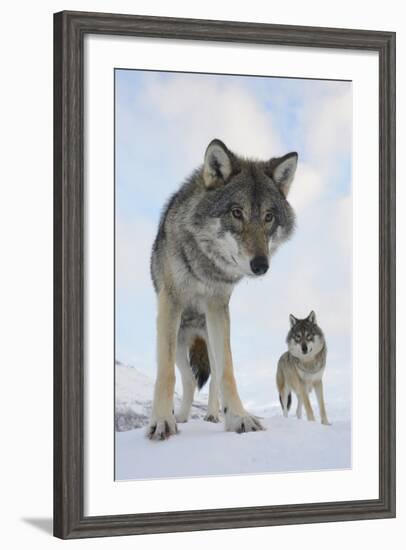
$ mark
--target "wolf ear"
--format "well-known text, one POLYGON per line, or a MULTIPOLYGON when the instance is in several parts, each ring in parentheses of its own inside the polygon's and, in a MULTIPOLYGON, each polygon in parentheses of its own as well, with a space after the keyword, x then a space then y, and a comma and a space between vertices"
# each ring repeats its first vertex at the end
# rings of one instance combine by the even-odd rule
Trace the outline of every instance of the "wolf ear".
POLYGON ((287 196, 296 171, 298 156, 297 152, 292 152, 282 157, 273 159, 270 162, 270 175, 285 197, 287 196))
POLYGON ((289 318, 292 329, 295 326, 298 320, 296 317, 291 314, 290 313, 289 318))
POLYGON ((233 172, 233 164, 234 156, 228 149, 223 142, 217 139, 213 139, 209 144, 205 153, 203 173, 204 183, 208 189, 212 188, 220 184, 224 184, 233 172))
POLYGON ((311 323, 315 324, 316 322, 316 316, 314 311, 311 311, 308 317, 308 319, 311 323))

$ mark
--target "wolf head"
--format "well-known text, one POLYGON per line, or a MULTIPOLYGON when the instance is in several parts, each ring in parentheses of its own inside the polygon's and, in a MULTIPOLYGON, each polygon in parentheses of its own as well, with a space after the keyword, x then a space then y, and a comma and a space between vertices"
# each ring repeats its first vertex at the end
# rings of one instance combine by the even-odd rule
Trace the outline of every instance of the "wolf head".
POLYGON ((222 141, 216 139, 211 141, 206 150, 202 174, 205 192, 196 211, 195 222, 196 226, 200 225, 202 240, 207 239, 208 231, 216 237, 210 243, 212 254, 230 264, 229 269, 241 276, 259 276, 265 274, 269 267, 270 259, 280 244, 290 236, 294 227, 294 212, 286 199, 296 171, 298 155, 293 152, 279 158, 275 158, 265 161, 258 161, 241 158, 230 151, 222 141))
POLYGON ((305 319, 298 319, 291 314, 289 317, 291 326, 287 338, 287 340, 289 351, 293 356, 303 361, 310 360, 321 351, 325 344, 324 336, 316 321, 316 316, 313 310, 305 319))

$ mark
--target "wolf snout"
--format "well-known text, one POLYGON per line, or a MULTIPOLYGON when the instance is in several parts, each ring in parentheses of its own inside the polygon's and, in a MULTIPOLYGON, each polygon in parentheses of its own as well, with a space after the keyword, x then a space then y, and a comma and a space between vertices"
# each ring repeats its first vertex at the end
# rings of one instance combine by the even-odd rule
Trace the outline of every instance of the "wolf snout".
POLYGON ((265 256, 256 256, 251 260, 250 265, 252 271, 256 276, 262 275, 266 273, 269 267, 269 263, 267 257, 265 256))
POLYGON ((303 354, 307 354, 308 350, 308 348, 306 343, 302 343, 302 350, 303 354))

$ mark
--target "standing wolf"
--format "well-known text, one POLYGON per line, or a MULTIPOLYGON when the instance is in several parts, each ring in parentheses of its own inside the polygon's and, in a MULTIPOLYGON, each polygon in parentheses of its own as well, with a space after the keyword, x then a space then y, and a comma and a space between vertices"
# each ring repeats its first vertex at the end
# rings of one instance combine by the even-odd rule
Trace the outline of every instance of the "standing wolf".
POLYGON ((291 235, 294 225, 294 213, 286 198, 296 170, 298 155, 293 153, 266 161, 253 161, 235 155, 220 140, 215 139, 207 146, 203 166, 197 169, 170 199, 162 214, 151 257, 151 274, 158 298, 157 333, 157 355, 158 365, 151 416, 147 434, 152 439, 163 439, 177 432, 173 404, 175 377, 174 367, 175 361, 182 375, 183 394, 181 408, 177 417, 177 421, 187 421, 196 385, 202 387, 211 374, 207 420, 218 421, 219 407, 217 386, 220 390, 226 430, 240 432, 261 430, 262 426, 257 419, 245 410, 238 394, 233 369, 230 340, 229 302, 233 288, 245 276, 259 277, 268 271, 270 258, 280 244, 291 235))
POLYGON ((277 385, 284 416, 287 417, 291 402, 291 389, 296 393, 298 402, 296 416, 301 419, 303 403, 306 411, 307 419, 311 421, 315 420, 308 394, 314 388, 319 406, 322 424, 329 425, 324 400, 322 380, 326 364, 327 348, 323 333, 317 324, 315 314, 313 310, 306 319, 298 319, 290 314, 290 321, 291 327, 287 337, 288 349, 279 359, 276 378, 277 385))

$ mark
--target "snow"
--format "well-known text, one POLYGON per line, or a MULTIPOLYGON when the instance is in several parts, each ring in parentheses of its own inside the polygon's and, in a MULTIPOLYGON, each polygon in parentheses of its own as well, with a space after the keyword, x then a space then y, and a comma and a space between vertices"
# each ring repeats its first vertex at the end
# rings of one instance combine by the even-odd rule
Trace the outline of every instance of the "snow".
MULTIPOLYGON (((115 392, 116 396, 115 417, 115 430, 120 432, 142 427, 147 425, 151 410, 154 383, 151 378, 141 372, 133 366, 124 364, 116 360, 116 369, 115 392)), ((191 419, 203 418, 206 413, 206 406, 204 402, 195 401, 191 411, 191 419)), ((175 392, 175 407, 180 405, 181 400, 179 395, 175 392)))
MULTIPOLYGON (((260 416, 265 431, 239 434, 224 431, 223 423, 215 424, 202 420, 207 408, 202 400, 195 401, 189 423, 178 424, 179 433, 164 441, 150 441, 145 435, 145 427, 148 422, 153 390, 153 381, 133 367, 116 362, 116 480, 144 479, 220 475, 251 474, 351 468, 351 424, 347 409, 342 407, 339 401, 327 408, 332 426, 323 426, 318 420, 317 407, 314 403, 317 422, 309 422, 305 419, 299 420, 294 416, 295 402, 293 402, 289 418, 283 418, 279 405, 275 403, 256 409, 251 407, 249 411, 260 416)), ((175 407, 179 404, 179 395, 175 394, 175 407)))
POLYGON ((279 415, 263 420, 266 431, 240 434, 225 432, 222 423, 214 424, 199 420, 193 420, 178 426, 180 433, 162 442, 151 441, 145 437, 144 430, 133 430, 116 434, 117 441, 116 479, 140 479, 264 473, 348 468, 350 464, 349 425, 345 422, 340 421, 331 426, 324 426, 318 423, 299 420, 293 417, 286 419, 279 415))

